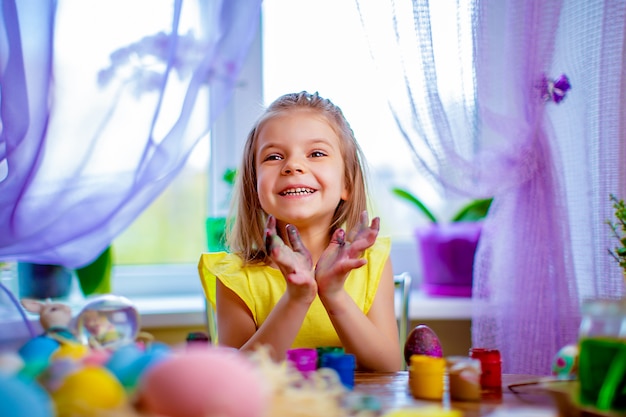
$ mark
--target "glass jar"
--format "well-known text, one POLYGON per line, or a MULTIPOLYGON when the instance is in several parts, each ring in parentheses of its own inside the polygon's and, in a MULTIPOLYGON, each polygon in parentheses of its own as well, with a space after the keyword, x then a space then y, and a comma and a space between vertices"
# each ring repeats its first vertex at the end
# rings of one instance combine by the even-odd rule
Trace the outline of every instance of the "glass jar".
POLYGON ((581 308, 582 317, 579 332, 579 357, 578 376, 580 384, 580 403, 587 405, 591 405, 601 410, 626 410, 626 396, 622 388, 626 382, 626 301, 622 299, 594 299, 583 301, 581 308))
POLYGON ((601 337, 626 339, 626 301, 622 299, 592 299, 583 301, 581 308, 582 316, 579 331, 579 339, 595 337, 601 337))

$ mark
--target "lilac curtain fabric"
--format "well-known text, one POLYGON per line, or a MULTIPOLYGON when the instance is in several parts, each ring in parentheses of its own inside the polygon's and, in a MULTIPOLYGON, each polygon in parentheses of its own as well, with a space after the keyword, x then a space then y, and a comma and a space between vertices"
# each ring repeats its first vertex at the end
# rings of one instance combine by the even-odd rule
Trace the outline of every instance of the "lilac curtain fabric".
POLYGON ((419 171, 441 187, 442 193, 477 197, 494 196, 494 201, 484 227, 475 261, 472 345, 501 349, 504 373, 549 374, 554 356, 561 347, 577 341, 580 319, 579 306, 584 297, 618 295, 624 291, 621 275, 606 253, 609 242, 604 220, 611 216, 608 192, 619 192, 620 157, 624 158, 623 132, 619 130, 623 108, 624 38, 624 1, 518 1, 514 0, 393 2, 382 8, 377 2, 358 0, 358 5, 375 60, 388 87, 390 107, 413 154, 419 171), (569 77, 572 88, 560 102, 545 99, 545 84, 564 73, 569 77), (615 80, 614 88, 607 88, 602 80, 615 80))
POLYGON ((36 6, 26 1, 2 1, 0 48, 0 259, 59 264, 74 268, 89 263, 159 195, 182 168, 194 146, 210 127, 231 96, 240 70, 258 26, 261 0, 224 0, 188 2, 138 2, 114 1, 98 3, 69 0, 38 2, 36 6))

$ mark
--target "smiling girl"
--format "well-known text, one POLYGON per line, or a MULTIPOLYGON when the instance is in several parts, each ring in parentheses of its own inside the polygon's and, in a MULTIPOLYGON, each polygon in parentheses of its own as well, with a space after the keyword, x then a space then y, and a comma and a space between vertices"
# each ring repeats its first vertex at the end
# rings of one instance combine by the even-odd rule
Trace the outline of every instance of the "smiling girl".
POLYGON ((275 360, 284 360, 288 349, 338 346, 355 355, 358 369, 380 371, 398 371, 402 365, 394 306, 394 287, 389 238, 378 236, 379 218, 368 221, 366 187, 362 162, 364 158, 351 129, 339 107, 316 94, 302 92, 281 96, 269 106, 248 135, 236 184, 228 241, 230 253, 206 253, 201 256, 199 270, 206 297, 216 310, 219 344, 247 351, 262 345, 268 346, 275 360))

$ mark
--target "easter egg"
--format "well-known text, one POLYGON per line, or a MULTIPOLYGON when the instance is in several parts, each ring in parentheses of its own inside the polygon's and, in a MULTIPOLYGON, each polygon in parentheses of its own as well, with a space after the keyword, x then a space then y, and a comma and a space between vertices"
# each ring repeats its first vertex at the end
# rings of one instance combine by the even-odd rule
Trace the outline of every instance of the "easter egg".
POLYGON ((153 343, 145 350, 139 348, 136 344, 126 345, 121 347, 114 351, 105 365, 117 378, 128 392, 134 391, 142 374, 155 364, 169 356, 171 349, 166 345, 158 343, 153 343))
POLYGON ((35 378, 45 370, 49 364, 51 356, 60 346, 59 342, 49 337, 43 336, 37 336, 26 342, 18 351, 18 353, 24 362, 24 366, 20 373, 21 374, 28 377, 35 378))
POLYGON ((553 376, 555 376, 559 379, 567 380, 576 378, 578 373, 578 363, 579 349, 577 344, 571 344, 563 347, 559 350, 553 359, 551 372, 553 376))
POLYGON ((410 357, 415 354, 439 357, 443 357, 443 351, 439 339, 434 331, 426 325, 420 324, 415 327, 408 335, 404 346, 404 357, 407 364, 410 364, 410 357))
POLYGON ((88 347, 78 343, 62 343, 59 347, 51 356, 50 360, 68 359, 77 361, 81 360, 88 355, 89 351, 88 347))
POLYGON ((52 392, 51 396, 55 403, 60 416, 79 416, 88 417, 100 415, 105 411, 111 411, 126 405, 126 394, 122 386, 112 374, 104 368, 91 366, 86 366, 66 376, 59 388, 52 392))
POLYGON ((91 349, 82 359, 82 364, 87 365, 99 366, 103 366, 107 363, 111 356, 111 351, 104 349, 91 349))
POLYGON ((14 352, 0 352, 0 373, 3 373, 7 375, 12 375, 18 373, 24 366, 24 361, 20 355, 14 352))
POLYGON ((440 406, 424 406, 422 407, 411 407, 391 410, 383 415, 383 417, 462 417, 464 413, 460 410, 445 409, 440 406))
POLYGON ((47 361, 53 352, 57 350, 59 346, 59 342, 49 337, 43 336, 38 336, 29 340, 19 348, 18 353, 23 359, 26 362, 33 360, 39 360, 43 359, 47 361))
POLYGON ((143 375, 137 390, 139 408, 144 412, 171 417, 196 417, 217 416, 242 417, 260 417, 266 414, 269 403, 269 393, 260 372, 245 355, 238 351, 224 348, 214 347, 207 349, 193 349, 181 351, 154 365, 143 375))
POLYGON ((39 384, 32 380, 28 380, 21 378, 0 374, 0 416, 23 417, 53 417, 55 414, 53 404, 48 394, 39 384))

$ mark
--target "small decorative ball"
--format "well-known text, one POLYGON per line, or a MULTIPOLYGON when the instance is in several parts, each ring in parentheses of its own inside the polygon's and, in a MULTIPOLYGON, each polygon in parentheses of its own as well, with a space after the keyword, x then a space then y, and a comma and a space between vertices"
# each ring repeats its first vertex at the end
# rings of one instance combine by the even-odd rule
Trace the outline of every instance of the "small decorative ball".
POLYGON ((258 417, 265 415, 269 402, 269 393, 260 373, 251 361, 239 351, 223 348, 213 347, 206 349, 191 349, 177 352, 170 357, 152 366, 143 376, 137 390, 137 397, 141 409, 149 413, 171 417, 203 417, 207 416, 258 417))
POLYGON ((120 408, 126 404, 126 394, 118 380, 105 368, 90 366, 86 366, 66 376, 58 388, 50 394, 56 405, 59 415, 66 416, 78 415, 88 417, 99 415, 104 411, 109 411, 120 408))
POLYGON ((127 344, 134 343, 139 331, 139 313, 131 301, 124 297, 109 294, 97 296, 86 304, 78 315, 76 322, 76 333, 81 343, 96 348, 114 349, 127 344))
POLYGON ((53 404, 49 395, 37 382, 13 376, 4 375, 0 373, 0 416, 23 417, 53 417, 55 414, 53 404))
POLYGON ((552 364, 552 375, 560 379, 574 379, 577 377, 578 369, 578 365, 579 349, 577 344, 570 344, 561 348, 554 357, 552 364))

